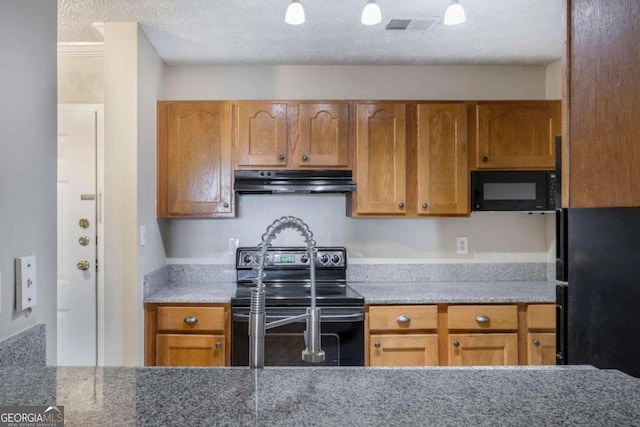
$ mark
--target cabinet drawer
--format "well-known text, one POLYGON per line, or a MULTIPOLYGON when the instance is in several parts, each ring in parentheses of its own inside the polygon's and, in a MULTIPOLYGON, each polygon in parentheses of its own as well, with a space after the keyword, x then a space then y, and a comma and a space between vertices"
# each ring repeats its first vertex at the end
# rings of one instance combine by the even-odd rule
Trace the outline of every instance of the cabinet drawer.
POLYGON ((537 304, 535 305, 529 305, 527 309, 527 323, 529 329, 556 329, 556 308, 554 304, 537 304))
POLYGON ((225 323, 225 312, 224 307, 180 306, 159 306, 157 312, 157 330, 192 331, 215 330, 223 331, 225 323))
POLYGON ((371 306, 369 309, 369 329, 378 331, 385 330, 406 330, 437 329, 437 323, 438 315, 436 306, 371 306))
POLYGON ((477 330, 516 330, 518 326, 517 306, 513 305, 470 305, 466 306, 450 306, 448 309, 448 329, 454 329, 477 330))

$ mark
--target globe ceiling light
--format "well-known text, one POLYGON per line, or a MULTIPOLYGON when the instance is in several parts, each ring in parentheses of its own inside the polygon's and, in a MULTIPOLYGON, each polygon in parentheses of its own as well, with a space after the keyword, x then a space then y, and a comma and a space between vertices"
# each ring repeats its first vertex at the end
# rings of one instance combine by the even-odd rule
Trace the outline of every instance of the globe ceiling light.
POLYGON ((361 23, 365 25, 375 25, 380 23, 382 19, 382 16, 380 8, 375 2, 375 0, 368 0, 368 1, 364 8, 362 12, 361 19, 361 23))
POLYGON ((466 19, 465 13, 462 5, 460 5, 458 0, 451 0, 450 4, 446 10, 444 17, 444 25, 456 25, 464 22, 466 19))
POLYGON ((285 18, 285 22, 291 25, 297 25, 301 24, 305 22, 305 15, 303 7, 298 0, 292 0, 288 7, 286 11, 285 18))

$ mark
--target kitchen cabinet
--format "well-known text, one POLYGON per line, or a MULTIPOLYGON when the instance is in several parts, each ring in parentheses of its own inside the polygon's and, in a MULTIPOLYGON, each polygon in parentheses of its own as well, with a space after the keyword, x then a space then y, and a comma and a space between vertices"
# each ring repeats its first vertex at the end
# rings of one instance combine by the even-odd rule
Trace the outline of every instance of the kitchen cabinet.
POLYGON ((448 364, 452 366, 494 365, 518 365, 518 309, 516 305, 452 305, 447 308, 449 356, 448 364))
POLYGON ((554 305, 548 304, 529 305, 527 312, 527 342, 526 346, 527 352, 527 365, 556 365, 556 336, 555 332, 556 324, 556 310, 554 305))
POLYGON ((382 103, 378 104, 358 104, 356 126, 356 180, 358 188, 351 206, 351 215, 356 216, 395 216, 410 217, 432 215, 469 215, 469 188, 467 134, 467 111, 464 103, 412 103, 400 104, 382 103))
POLYGON ((471 161, 473 169, 555 169, 555 136, 561 132, 561 101, 506 101, 502 102, 488 101, 472 104, 473 113, 473 125, 470 127, 473 139, 473 147, 471 161))
POLYGON ((342 169, 350 167, 349 132, 349 102, 305 102, 299 101, 283 102, 264 102, 246 101, 237 103, 236 124, 236 167, 240 169, 308 169, 319 168, 342 169))
POLYGON ((432 306, 373 306, 369 308, 367 325, 369 346, 368 351, 368 366, 439 366, 439 353, 437 329, 438 325, 438 317, 437 306, 432 306))
POLYGON ((158 106, 158 198, 157 217, 234 217, 235 200, 232 190, 232 159, 231 104, 226 102, 208 101, 159 101, 158 106))
POLYGON ((442 215, 469 214, 469 179, 467 137, 467 119, 466 108, 463 103, 431 103, 417 105, 417 177, 415 181, 410 179, 407 185, 411 191, 413 181, 417 183, 417 193, 416 208, 419 215, 442 215))
POLYGON ((145 304, 145 365, 150 366, 228 366, 230 362, 230 333, 229 316, 230 310, 228 305, 172 304, 145 304))

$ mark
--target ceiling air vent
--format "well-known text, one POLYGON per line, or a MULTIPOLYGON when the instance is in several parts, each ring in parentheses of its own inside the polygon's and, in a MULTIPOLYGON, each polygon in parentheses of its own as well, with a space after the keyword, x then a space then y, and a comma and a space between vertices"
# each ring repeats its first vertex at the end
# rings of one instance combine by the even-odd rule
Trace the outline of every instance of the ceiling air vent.
POLYGON ((424 18, 403 19, 399 18, 390 19, 385 28, 385 30, 392 31, 430 31, 441 21, 442 17, 428 17, 424 18))

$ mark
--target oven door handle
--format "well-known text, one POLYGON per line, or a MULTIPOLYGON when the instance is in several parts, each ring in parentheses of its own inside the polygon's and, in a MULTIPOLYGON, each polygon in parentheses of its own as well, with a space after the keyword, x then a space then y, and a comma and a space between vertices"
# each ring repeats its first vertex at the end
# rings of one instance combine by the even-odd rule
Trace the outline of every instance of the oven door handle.
MULTIPOLYGON (((326 315, 321 313, 321 321, 330 321, 334 322, 339 321, 364 321, 364 313, 345 314, 331 315, 326 315)), ((249 322, 250 315, 242 313, 232 313, 232 320, 243 321, 249 322)), ((266 319, 267 323, 270 321, 278 320, 287 318, 293 316, 283 315, 271 315, 267 314, 266 319)))

